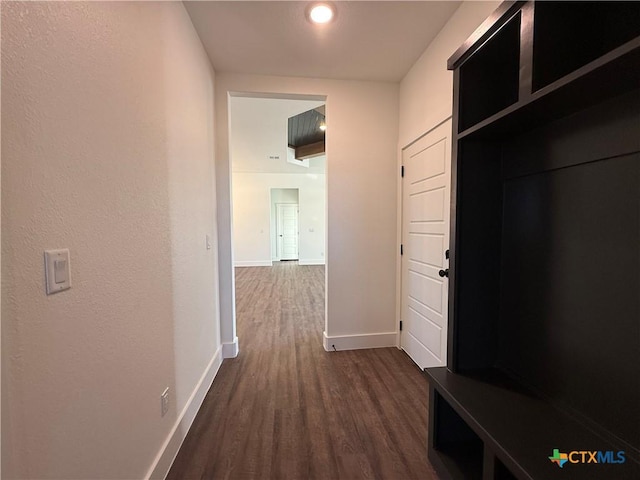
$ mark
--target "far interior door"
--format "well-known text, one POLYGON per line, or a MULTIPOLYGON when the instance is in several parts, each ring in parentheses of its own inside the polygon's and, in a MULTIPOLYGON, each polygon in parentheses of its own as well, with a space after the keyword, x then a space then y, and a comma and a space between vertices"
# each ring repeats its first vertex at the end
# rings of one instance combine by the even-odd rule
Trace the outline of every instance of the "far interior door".
POLYGON ((298 204, 278 204, 276 209, 277 213, 277 255, 279 260, 298 260, 298 210, 299 212, 298 204))
POLYGON ((451 148, 450 143, 451 121, 447 121, 404 150, 402 155, 404 168, 403 187, 402 240, 403 246, 402 265, 401 346, 420 368, 446 365, 446 358, 448 278, 444 274, 449 265, 444 253, 449 247, 450 168, 451 148))

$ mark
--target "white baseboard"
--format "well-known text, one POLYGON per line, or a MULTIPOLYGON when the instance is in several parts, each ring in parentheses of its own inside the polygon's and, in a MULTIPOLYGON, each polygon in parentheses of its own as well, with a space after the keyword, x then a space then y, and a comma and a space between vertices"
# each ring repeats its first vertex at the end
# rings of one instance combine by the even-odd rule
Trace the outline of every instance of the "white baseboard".
POLYGON ((179 415, 173 428, 166 439, 146 475, 144 479, 156 479, 160 480, 165 479, 178 452, 206 395, 209 390, 222 363, 222 348, 218 348, 191 395, 182 411, 179 415))
POLYGON ((325 265, 325 260, 323 259, 300 259, 299 261, 299 265, 325 265))
POLYGON ((247 267, 272 266, 272 261, 269 261, 258 260, 254 261, 235 261, 234 263, 235 267, 247 267))
MULTIPOLYGON (((273 262, 280 262, 280 260, 276 259, 271 261, 235 261, 234 263, 235 267, 252 267, 273 266, 273 262)), ((298 260, 298 265, 325 265, 325 259, 302 259, 298 260)))
POLYGON ((326 332, 323 332, 323 346, 326 351, 333 351, 333 345, 338 350, 351 350, 375 348, 393 347, 397 347, 397 333, 393 332, 373 334, 338 336, 327 336, 326 332))
POLYGON ((239 353, 239 349, 238 338, 236 335, 233 342, 224 342, 222 345, 222 354, 223 358, 236 358, 239 353))

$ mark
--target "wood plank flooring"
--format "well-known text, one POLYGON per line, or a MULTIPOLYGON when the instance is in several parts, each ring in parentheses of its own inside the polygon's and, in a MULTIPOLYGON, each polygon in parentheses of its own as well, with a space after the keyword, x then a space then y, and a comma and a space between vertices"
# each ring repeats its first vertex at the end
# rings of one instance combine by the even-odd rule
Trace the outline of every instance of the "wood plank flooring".
POLYGON ((186 479, 436 479, 436 475, 426 458, 428 391, 426 379, 405 353, 395 348, 334 352, 325 352, 322 346, 322 331, 324 327, 324 266, 300 266, 295 262, 282 262, 270 267, 236 268, 237 325, 241 351, 238 358, 225 360, 181 449, 167 478, 171 480, 186 479))

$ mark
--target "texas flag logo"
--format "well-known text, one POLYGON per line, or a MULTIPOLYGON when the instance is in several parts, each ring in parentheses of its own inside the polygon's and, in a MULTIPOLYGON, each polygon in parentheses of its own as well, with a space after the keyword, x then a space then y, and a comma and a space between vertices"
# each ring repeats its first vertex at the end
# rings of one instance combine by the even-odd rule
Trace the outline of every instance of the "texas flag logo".
POLYGON ((559 449, 553 449, 553 455, 549 457, 548 457, 551 462, 556 463, 561 469, 568 460, 568 455, 565 453, 561 453, 560 454, 559 449))

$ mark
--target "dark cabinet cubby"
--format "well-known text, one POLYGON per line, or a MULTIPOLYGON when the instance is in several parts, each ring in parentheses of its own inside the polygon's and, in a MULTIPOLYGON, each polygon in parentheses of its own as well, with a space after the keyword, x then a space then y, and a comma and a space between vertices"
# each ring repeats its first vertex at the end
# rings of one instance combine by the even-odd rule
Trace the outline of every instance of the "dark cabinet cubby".
POLYGON ((444 478, 496 480, 527 479, 640 479, 640 164, 640 2, 504 2, 448 62, 454 73, 454 98, 448 348, 447 367, 424 369, 430 383, 429 459, 444 478), (600 465, 570 461, 562 468, 550 461, 554 448, 562 452, 581 451, 602 452, 600 465), (623 451, 624 462, 607 461, 623 451))
POLYGON ((535 9, 533 63, 533 91, 538 90, 632 40, 640 35, 640 15, 634 2, 622 1, 608 2, 586 1, 576 2, 542 1, 537 4, 535 9))
POLYGON ((495 459, 494 474, 494 480, 516 480, 516 478, 504 465, 499 459, 495 459))
POLYGON ((520 15, 516 13, 494 36, 491 42, 486 44, 460 68, 460 94, 459 123, 461 131, 517 102, 518 97, 520 15), (479 86, 484 93, 480 95, 474 94, 474 88, 468 88, 469 85, 479 86))
POLYGON ((438 393, 434 392, 433 397, 434 421, 446 426, 446 428, 439 429, 437 433, 433 438, 433 447, 439 452, 441 460, 446 464, 448 469, 455 471, 458 476, 469 480, 482 479, 483 457, 483 443, 479 437, 438 393))

